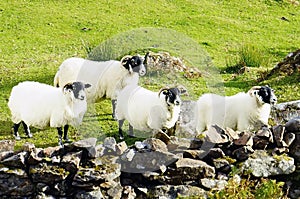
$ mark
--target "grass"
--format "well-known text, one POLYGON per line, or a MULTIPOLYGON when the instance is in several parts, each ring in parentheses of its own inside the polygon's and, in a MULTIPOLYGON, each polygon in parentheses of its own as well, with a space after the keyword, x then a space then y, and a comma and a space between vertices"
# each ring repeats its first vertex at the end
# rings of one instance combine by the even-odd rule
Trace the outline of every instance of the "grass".
MULTIPOLYGON (((4 0, 0 6, 0 55, 0 140, 7 139, 12 139, 10 115, 7 105, 7 101, 12 87, 21 81, 30 80, 52 84, 54 75, 58 67, 63 60, 73 56, 86 57, 101 44, 118 34, 122 34, 127 31, 135 31, 140 27, 153 28, 162 28, 170 31, 168 34, 161 33, 150 37, 163 40, 158 47, 184 59, 188 63, 200 67, 205 75, 199 79, 186 79, 180 74, 169 74, 167 81, 162 75, 160 78, 150 77, 143 84, 154 90, 162 84, 184 83, 189 88, 193 99, 206 92, 220 92, 230 95, 242 91, 247 91, 251 86, 268 84, 275 89, 280 102, 300 99, 299 73, 289 77, 276 75, 259 83, 258 78, 263 77, 269 71, 290 52, 299 48, 300 40, 299 36, 300 12, 299 6, 292 4, 287 0, 259 0, 255 1, 237 0, 224 1, 220 0, 208 0, 198 1, 194 0, 120 1, 85 1, 81 0, 55 1, 4 0), (241 57, 247 58, 243 63, 253 62, 252 58, 259 61, 248 72, 237 74, 227 68, 241 63, 241 57), (207 54, 212 58, 211 68, 202 68, 197 64, 205 59, 207 54), (176 31, 175 35, 171 35, 172 31, 176 31), (221 76, 216 73, 222 71, 221 76)), ((104 101, 90 106, 83 124, 79 129, 71 128, 70 137, 75 140, 91 136, 97 137, 100 142, 107 136, 115 136, 118 130, 116 122, 110 118, 111 107, 109 101, 104 101)), ((57 146, 57 134, 55 129, 49 128, 42 130, 32 128, 34 137, 30 139, 24 137, 23 131, 19 133, 24 138, 16 143, 16 149, 20 149, 25 142, 32 142, 38 147, 57 146)), ((144 40, 140 40, 141 46, 135 43, 134 48, 140 48, 147 47, 144 40)), ((119 56, 123 53, 127 54, 126 49, 119 48, 119 56)), ((122 40, 125 46, 128 38, 122 40)), ((142 33, 137 32, 134 36, 138 36, 142 33)), ((131 143, 135 140, 126 139, 131 143)), ((157 50, 155 45, 152 50, 157 50)))
MULTIPOLYGON (((287 53, 297 49, 299 43, 299 28, 298 30, 300 12, 298 7, 286 1, 236 1, 202 1, 160 0, 154 3, 150 1, 145 2, 139 1, 130 2, 120 1, 104 1, 100 2, 90 1, 29 1, 4 1, 0 8, 0 21, 2 25, 0 32, 2 42, 0 44, 0 82, 1 90, 0 97, 1 121, 0 139, 11 139, 10 129, 11 125, 7 101, 12 87, 21 81, 30 80, 51 84, 57 68, 64 59, 73 56, 85 57, 103 42, 108 40, 118 34, 133 31, 136 38, 141 35, 136 28, 147 27, 160 28, 176 32, 173 40, 179 44, 179 47, 167 42, 171 33, 164 32, 151 37, 160 39, 166 42, 157 46, 182 58, 191 64, 196 63, 204 59, 202 54, 211 56, 215 70, 225 72, 214 81, 211 75, 200 79, 187 79, 181 78, 180 74, 175 74, 173 79, 168 78, 171 85, 178 79, 189 87, 194 99, 205 92, 214 92, 215 84, 228 95, 247 90, 252 86, 258 84, 268 84, 275 89, 280 102, 299 99, 299 75, 274 77, 259 83, 257 79, 272 69, 275 64, 283 59, 287 53), (238 75, 232 71, 226 72, 230 58, 232 66, 242 63, 260 61, 248 72, 238 75), (288 21, 282 20, 284 16, 288 21), (195 56, 189 56, 193 52, 195 56), (176 38, 176 34, 181 36, 176 38), (197 61, 196 57, 201 57, 197 61)), ((115 122, 111 120, 109 115, 111 107, 108 101, 101 105, 101 110, 94 125, 104 133, 114 134, 117 130, 115 122)), ((53 129, 42 131, 37 129, 33 131, 37 134, 32 140, 37 146, 45 145, 44 140, 55 140, 56 134, 53 129)), ((151 78, 156 80, 148 82, 148 87, 164 79, 151 78)), ((141 47, 146 47, 145 41, 140 39, 141 47)), ((130 53, 120 49, 119 55, 130 53)), ((139 42, 130 47, 139 48, 139 42)), ((22 146, 22 141, 17 143, 17 147, 22 146)), ((74 139, 79 137, 73 134, 74 139)), ((56 141, 49 142, 54 145, 56 141)), ((74 128, 73 133, 78 132, 74 128)))

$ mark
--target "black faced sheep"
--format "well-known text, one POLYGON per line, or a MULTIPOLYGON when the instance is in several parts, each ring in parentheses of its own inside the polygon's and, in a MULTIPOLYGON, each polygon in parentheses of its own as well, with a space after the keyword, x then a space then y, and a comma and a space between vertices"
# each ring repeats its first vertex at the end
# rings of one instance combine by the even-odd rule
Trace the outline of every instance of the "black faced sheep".
POLYGON ((13 132, 16 139, 19 140, 20 138, 18 131, 21 122, 28 137, 32 137, 28 126, 32 126, 43 129, 48 126, 57 128, 59 137, 59 145, 62 145, 62 136, 63 132, 62 127, 64 127, 64 140, 68 141, 67 131, 68 129, 68 125, 77 126, 81 124, 84 115, 87 109, 86 94, 85 89, 90 87, 90 84, 84 84, 80 82, 67 83, 63 88, 58 88, 48 85, 36 82, 26 81, 14 86, 10 94, 8 105, 12 115, 12 120, 14 124, 13 128, 13 132))
POLYGON ((127 55, 122 58, 121 61, 112 60, 108 61, 94 61, 88 60, 81 58, 70 58, 64 61, 59 68, 55 76, 54 81, 54 86, 62 86, 70 82, 76 81, 80 81, 88 83, 94 86, 87 94, 88 102, 94 102, 99 101, 103 99, 112 99, 113 111, 113 116, 115 119, 115 101, 119 92, 123 89, 126 85, 133 84, 137 85, 139 80, 139 75, 143 77, 146 73, 146 69, 143 62, 143 58, 139 56, 131 56, 127 55))
POLYGON ((221 96, 213 94, 204 94, 198 99, 197 104, 198 109, 196 112, 196 132, 202 132, 207 129, 212 125, 217 125, 224 128, 229 127, 235 130, 243 131, 244 130, 254 130, 263 126, 268 126, 268 120, 270 113, 271 106, 277 102, 277 98, 271 88, 267 86, 254 86, 246 93, 242 92, 232 96, 221 96))
POLYGON ((122 90, 119 95, 117 99, 116 114, 119 124, 119 134, 121 139, 123 138, 122 127, 125 120, 129 122, 130 126, 129 135, 133 136, 133 128, 142 131, 149 132, 147 131, 157 130, 168 129, 174 126, 179 117, 181 101, 180 97, 181 91, 177 88, 163 88, 158 92, 154 92, 146 89, 139 86, 133 85, 129 85, 122 90))

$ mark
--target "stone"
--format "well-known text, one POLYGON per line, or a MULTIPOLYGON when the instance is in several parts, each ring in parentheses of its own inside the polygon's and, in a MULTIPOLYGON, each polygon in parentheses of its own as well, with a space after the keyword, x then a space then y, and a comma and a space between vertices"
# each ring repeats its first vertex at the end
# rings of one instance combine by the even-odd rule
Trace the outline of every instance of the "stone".
POLYGON ((28 152, 24 151, 19 153, 18 153, 14 155, 2 160, 0 163, 4 165, 4 166, 18 168, 24 168, 26 167, 26 163, 25 160, 26 160, 28 156, 28 152))
POLYGON ((119 155, 123 154, 128 148, 128 147, 125 141, 123 141, 117 144, 116 145, 116 154, 119 155))
POLYGON ((253 145, 253 140, 252 133, 247 132, 243 132, 239 134, 239 138, 234 140, 233 143, 238 146, 248 146, 252 147, 253 145))
POLYGON ((77 173, 75 172, 79 169, 79 165, 81 160, 82 155, 82 151, 78 151, 80 152, 72 152, 68 153, 62 157, 61 162, 62 167, 66 170, 72 173, 77 173))
POLYGON ((16 142, 15 140, 0 140, 0 152, 10 151, 14 151, 14 147, 16 142))
POLYGON ((97 189, 90 191, 79 191, 79 192, 75 194, 74 199, 103 199, 104 197, 102 193, 100 188, 97 188, 97 189))
POLYGON ((148 190, 148 197, 150 194, 151 198, 159 198, 163 199, 163 198, 167 199, 186 198, 191 198, 195 197, 200 198, 207 198, 207 194, 206 194, 205 190, 202 189, 198 187, 189 185, 159 185, 150 190, 148 190))
POLYGON ((207 177, 214 177, 215 175, 215 171, 214 167, 211 166, 201 160, 196 160, 188 158, 180 158, 175 164, 175 169, 173 170, 169 170, 167 171, 167 175, 171 178, 170 182, 173 184, 178 184, 183 181, 187 181, 196 180, 200 178, 207 177))
MULTIPOLYGON (((291 119, 285 124, 285 128, 287 132, 300 132, 300 117, 296 117, 291 119)), ((300 109, 300 106, 299 107, 300 109)))
POLYGON ((152 150, 136 151, 134 149, 130 149, 123 153, 120 158, 120 162, 122 166, 122 171, 133 173, 140 173, 148 171, 155 171, 160 169, 163 165, 167 166, 171 164, 177 160, 178 158, 177 156, 167 151, 166 146, 163 142, 159 140, 158 142, 152 142, 153 140, 151 142, 152 147, 148 145, 151 149, 152 150))
POLYGON ((213 125, 207 130, 206 135, 206 141, 217 144, 221 144, 228 143, 229 141, 229 136, 225 133, 224 129, 223 129, 216 125, 213 125))
POLYGON ((81 140, 71 143, 73 144, 73 145, 79 148, 88 148, 95 147, 96 145, 97 139, 95 138, 89 138, 81 140))
POLYGON ((294 158, 290 157, 285 154, 278 156, 279 155, 271 156, 265 151, 261 150, 256 150, 246 161, 242 163, 242 169, 246 172, 250 172, 253 176, 258 177, 266 177, 278 175, 284 175, 293 173, 295 171, 294 158))
POLYGON ((295 135, 295 139, 289 147, 289 150, 291 155, 295 160, 298 164, 300 161, 300 133, 298 133, 295 135))
POLYGON ((14 155, 14 151, 3 151, 1 152, 0 153, 0 162, 5 159, 10 157, 14 155))
POLYGON ((239 139, 240 135, 239 137, 239 133, 241 132, 235 131, 232 129, 228 127, 225 128, 225 133, 228 135, 230 140, 232 141, 238 139, 239 139))
POLYGON ((123 191, 122 198, 131 199, 135 199, 137 195, 136 194, 134 188, 131 186, 124 186, 123 191))
POLYGON ((15 198, 21 198, 21 196, 29 195, 33 193, 34 191, 34 186, 31 181, 29 177, 25 171, 21 169, 15 169, 3 168, 3 166, 0 170, 0 194, 1 198, 5 196, 11 196, 15 198))
POLYGON ((222 180, 207 178, 202 178, 201 180, 200 178, 201 185, 206 188, 209 189, 217 190, 219 191, 224 189, 227 184, 228 184, 226 180, 222 180))
POLYGON ((31 165, 37 164, 43 161, 44 160, 44 156, 43 149, 39 148, 35 148, 35 150, 30 152, 28 159, 27 158, 27 162, 30 166, 31 165))
POLYGON ((25 142, 27 143, 23 144, 22 148, 22 152, 23 151, 31 152, 35 150, 35 145, 31 143, 25 142))
POLYGON ((53 165, 47 164, 43 162, 36 165, 31 165, 29 168, 29 173, 34 183, 44 183, 48 185, 52 185, 56 182, 58 182, 66 179, 69 173, 68 171, 67 171, 63 168, 57 165, 53 165))
POLYGON ((270 129, 265 127, 259 130, 255 133, 255 136, 266 139, 270 142, 272 143, 274 142, 273 135, 270 129))
POLYGON ((274 119, 274 123, 280 124, 281 123, 287 122, 292 119, 296 117, 299 117, 300 113, 300 100, 296 100, 298 101, 293 101, 277 104, 272 107, 270 117, 273 121, 274 119))
POLYGON ((236 159, 240 161, 244 161, 244 160, 248 159, 249 155, 253 152, 253 149, 250 147, 244 146, 239 148, 238 148, 232 152, 232 154, 236 159))
POLYGON ((116 150, 116 143, 117 145, 115 138, 111 137, 106 137, 103 142, 103 146, 105 147, 107 152, 110 153, 114 153, 116 150))
POLYGON ((145 140, 144 139, 143 143, 146 147, 148 150, 155 151, 168 152, 168 149, 166 144, 162 141, 158 139, 154 138, 149 138, 145 140))
POLYGON ((285 127, 282 125, 276 125, 278 126, 274 126, 273 129, 274 138, 275 142, 278 147, 286 147, 286 143, 283 141, 283 137, 285 132, 285 127))

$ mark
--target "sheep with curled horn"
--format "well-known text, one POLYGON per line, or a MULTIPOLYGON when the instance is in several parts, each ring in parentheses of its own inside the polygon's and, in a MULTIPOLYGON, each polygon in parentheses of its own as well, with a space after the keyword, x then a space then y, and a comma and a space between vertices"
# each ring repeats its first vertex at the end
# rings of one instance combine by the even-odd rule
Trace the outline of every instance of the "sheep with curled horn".
POLYGON ((137 55, 133 56, 127 55, 123 57, 120 61, 115 60, 103 61, 94 61, 75 57, 69 58, 62 62, 54 78, 54 86, 61 87, 70 82, 75 81, 80 81, 88 83, 95 86, 87 93, 87 97, 88 103, 98 102, 104 99, 112 99, 112 109, 113 107, 112 115, 115 119, 115 106, 118 93, 126 86, 130 84, 138 85, 139 79, 140 76, 144 76, 146 73, 146 64, 145 59, 149 55, 146 54, 145 58, 137 55))
POLYGON ((248 130, 255 130, 259 129, 264 126, 268 126, 268 119, 270 114, 271 106, 277 103, 277 98, 274 93, 274 90, 267 86, 253 86, 247 93, 241 92, 237 94, 232 96, 221 96, 214 94, 205 94, 200 97, 197 102, 196 121, 196 132, 202 132, 209 128, 212 125, 217 125, 224 128, 227 127, 237 130, 241 131, 248 130))
POLYGON ((154 92, 139 86, 133 85, 129 85, 122 90, 119 94, 117 100, 116 110, 116 114, 119 125, 119 135, 122 140, 123 138, 123 134, 122 127, 125 120, 129 121, 129 135, 133 137, 133 129, 146 132, 151 132, 154 130, 159 130, 168 129, 174 126, 179 117, 181 102, 180 96, 184 91, 177 88, 178 87, 170 88, 161 88, 158 92, 154 92))

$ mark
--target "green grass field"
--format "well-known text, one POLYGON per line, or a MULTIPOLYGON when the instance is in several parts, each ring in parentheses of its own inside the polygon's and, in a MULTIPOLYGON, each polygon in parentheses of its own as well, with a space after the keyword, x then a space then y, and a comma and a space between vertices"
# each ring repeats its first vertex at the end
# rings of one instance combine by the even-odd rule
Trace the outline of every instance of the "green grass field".
MULTIPOLYGON (((212 67, 220 71, 216 78, 222 90, 228 95, 247 90, 254 85, 269 85, 275 89, 279 102, 291 101, 300 99, 300 76, 298 72, 291 76, 275 75, 267 80, 258 83, 257 79, 262 77, 289 53, 300 48, 300 6, 295 4, 293 0, 226 0, 167 0, 145 1, 138 0, 130 1, 112 1, 102 0, 98 1, 68 0, 59 1, 55 0, 46 1, 42 0, 3 0, 0 5, 0 89, 0 140, 7 139, 12 139, 10 114, 7 103, 12 87, 22 81, 31 80, 49 84, 53 84, 53 78, 60 64, 67 58, 75 56, 87 58, 90 52, 102 43, 114 37, 127 31, 134 31, 140 28, 160 28, 175 31, 184 36, 173 42, 177 43, 190 39, 204 52, 208 53, 212 60, 212 67), (249 72, 237 75, 234 67, 238 64, 244 49, 246 49, 244 56, 251 58, 249 62, 249 72)), ((109 100, 90 106, 82 125, 79 129, 71 128, 69 135, 71 139, 76 140, 86 137, 97 137, 100 143, 104 137, 117 135, 117 123, 111 117, 111 108, 109 100)), ((34 143, 38 147, 57 146, 57 130, 49 128, 42 130, 32 128, 33 138, 26 138, 21 127, 20 133, 23 140, 17 142, 15 148, 19 149, 26 142, 34 143)), ((189 80, 182 77, 178 78, 192 90, 194 97, 214 89, 208 89, 208 80, 213 82, 214 76, 205 76, 201 78, 189 80)), ((260 198, 253 195, 251 187, 258 187, 252 182, 245 181, 240 187, 240 195, 252 193, 252 197, 260 198)), ((215 196, 215 198, 232 198, 237 187, 233 186, 215 196)), ((191 50, 186 52, 194 53, 194 46, 190 46, 180 43, 180 48, 175 51, 176 56, 182 57, 183 48, 191 50)), ((161 34, 154 37, 168 40, 168 35, 161 34)), ((271 189, 261 189, 261 185, 255 194, 271 189)), ((262 185, 274 186, 272 180, 262 185)), ((282 195, 281 191, 276 188, 277 194, 282 195)), ((136 51, 143 51, 142 46, 136 51)), ((152 87, 152 82, 146 86, 152 87)), ((135 141, 127 139, 129 143, 135 141)), ((154 85, 161 80, 157 79, 154 85)), ((267 191, 270 195, 275 193, 267 191)), ((157 85, 152 89, 157 89, 157 85)))
MULTIPOLYGON (((0 33, 1 38, 0 49, 0 85, 1 89, 0 98, 0 139, 12 139, 10 129, 12 124, 10 120, 10 113, 7 106, 7 101, 12 87, 21 81, 30 80, 52 84, 54 75, 58 67, 64 59, 74 56, 87 57, 89 52, 103 42, 121 33, 143 27, 163 28, 173 30, 191 39, 211 56, 214 66, 221 71, 224 88, 228 95, 247 90, 252 86, 258 84, 268 84, 275 89, 280 102, 299 99, 299 74, 289 77, 275 77, 263 82, 256 81, 262 73, 272 69, 275 64, 283 59, 286 54, 300 47, 300 35, 300 8, 286 0, 280 1, 271 0, 247 1, 232 0, 228 1, 195 1, 169 0, 147 1, 58 1, 23 1, 3 1, 0 6, 0 20, 1 24, 0 33), (264 60, 259 67, 251 67, 249 72, 237 76, 230 72, 225 72, 229 62, 235 59, 242 46, 250 46, 260 52, 264 60)), ((70 135, 74 139, 79 139, 81 134, 88 129, 92 129, 90 135, 97 134, 114 135, 117 131, 117 126, 110 116, 110 102, 106 101, 92 106, 91 111, 87 116, 87 121, 93 121, 77 130, 72 128, 70 135)), ((33 128, 34 137, 17 142, 17 148, 27 141, 32 142, 39 147, 57 144, 55 129, 38 130, 33 128)), ((208 90, 203 79, 196 80, 187 81, 190 87, 195 89, 196 95, 200 95, 208 90)))

